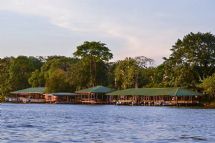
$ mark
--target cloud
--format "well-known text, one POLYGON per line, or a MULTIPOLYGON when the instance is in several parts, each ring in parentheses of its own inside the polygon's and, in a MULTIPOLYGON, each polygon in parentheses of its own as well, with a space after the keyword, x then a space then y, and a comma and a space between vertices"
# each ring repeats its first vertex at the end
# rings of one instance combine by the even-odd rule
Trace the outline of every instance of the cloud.
MULTIPOLYGON (((116 59, 124 58, 128 56, 147 56, 156 60, 161 60, 162 57, 168 54, 169 45, 168 41, 168 37, 172 37, 176 32, 160 30, 155 23, 154 25, 150 23, 150 18, 145 17, 142 11, 132 11, 132 14, 128 14, 130 13, 125 11, 123 13, 116 11, 110 11, 115 9, 113 8, 105 7, 105 4, 102 8, 95 4, 95 2, 91 4, 90 1, 78 0, 4 0, 0 2, 0 10, 5 11, 10 11, 26 15, 43 17, 49 20, 52 24, 68 30, 72 32, 80 33, 84 35, 88 35, 93 37, 97 37, 101 36, 106 37, 110 39, 115 39, 122 43, 117 45, 123 47, 117 47, 113 45, 112 46, 113 51, 118 52, 116 59), (157 33, 159 31, 159 35, 152 35, 157 33), (127 16, 122 15, 127 13, 127 16), (163 35, 165 35, 165 39, 163 35), (135 17, 136 19, 132 18, 135 17)), ((151 20, 156 20, 157 16, 159 20, 162 17, 169 17, 164 13, 157 13, 151 15, 151 20)), ((141 9, 141 5, 139 8, 141 9)))

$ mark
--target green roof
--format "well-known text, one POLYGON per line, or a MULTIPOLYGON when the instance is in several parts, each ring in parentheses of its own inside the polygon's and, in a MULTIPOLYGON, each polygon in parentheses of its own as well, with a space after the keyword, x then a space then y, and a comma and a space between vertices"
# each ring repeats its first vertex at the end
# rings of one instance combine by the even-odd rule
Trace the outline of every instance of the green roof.
POLYGON ((183 88, 129 88, 131 89, 120 90, 109 93, 107 95, 134 95, 151 96, 198 96, 203 94, 187 89, 183 88))
POLYGON ((107 87, 101 86, 96 86, 94 87, 85 89, 77 91, 75 92, 78 93, 108 93, 114 90, 112 89, 107 87))
POLYGON ((45 87, 37 87, 33 88, 28 88, 16 91, 10 93, 13 94, 25 94, 36 93, 41 94, 45 93, 45 87))
POLYGON ((74 93, 65 92, 59 93, 60 92, 56 93, 51 93, 51 95, 58 96, 76 96, 78 94, 74 93))

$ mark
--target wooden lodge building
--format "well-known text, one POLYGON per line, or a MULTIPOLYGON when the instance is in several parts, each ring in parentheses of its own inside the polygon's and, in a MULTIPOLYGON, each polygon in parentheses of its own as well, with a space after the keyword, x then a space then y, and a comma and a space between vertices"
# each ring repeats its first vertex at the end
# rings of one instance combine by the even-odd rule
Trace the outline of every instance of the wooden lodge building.
POLYGON ((7 98, 6 99, 7 102, 22 103, 56 103, 65 104, 72 103, 76 103, 76 95, 78 94, 72 93, 57 93, 45 94, 45 87, 36 87, 34 88, 28 88, 12 92, 11 91, 11 96, 7 98))
POLYGON ((29 88, 25 89, 16 91, 15 92, 11 92, 11 96, 6 99, 7 102, 30 103, 46 103, 67 104, 106 104, 129 105, 137 105, 156 106, 158 105, 165 106, 190 105, 199 105, 199 100, 202 94, 188 89, 182 88, 133 88, 122 90, 113 91, 113 89, 107 87, 101 86, 96 86, 94 87, 85 89, 77 91, 74 93, 63 93, 65 92, 57 93, 51 93, 45 94, 45 87, 29 88))
POLYGON ((77 103, 76 98, 77 94, 73 93, 67 93, 63 92, 61 93, 57 93, 45 94, 45 99, 46 103, 50 103, 63 104, 71 104, 69 103, 73 104, 77 103))
POLYGON ((36 88, 29 88, 16 91, 12 92, 11 91, 11 96, 6 99, 6 101, 10 102, 25 103, 44 103, 46 102, 44 97, 45 89, 44 87, 38 87, 36 88))
POLYGON ((106 95, 111 99, 112 103, 122 105, 156 105, 161 105, 172 106, 183 105, 187 106, 188 105, 198 105, 199 103, 199 99, 201 94, 188 89, 182 88, 132 88, 130 89, 120 90, 109 93, 106 95))
POLYGON ((78 94, 77 99, 76 101, 81 104, 109 104, 111 103, 107 95, 106 94, 111 92, 114 90, 112 89, 107 87, 101 86, 96 86, 94 87, 85 89, 77 91, 75 92, 78 94))

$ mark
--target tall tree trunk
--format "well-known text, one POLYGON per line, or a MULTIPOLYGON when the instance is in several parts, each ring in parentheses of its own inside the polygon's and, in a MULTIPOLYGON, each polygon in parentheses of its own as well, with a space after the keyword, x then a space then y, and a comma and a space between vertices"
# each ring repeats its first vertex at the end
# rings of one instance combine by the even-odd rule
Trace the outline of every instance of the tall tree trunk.
POLYGON ((92 59, 90 57, 90 86, 93 86, 93 82, 92 69, 92 59))
POLYGON ((136 73, 135 80, 135 88, 138 88, 138 73, 136 73))
POLYGON ((96 60, 95 62, 95 67, 94 65, 95 71, 95 75, 94 84, 95 84, 94 87, 97 83, 97 76, 96 78, 97 74, 97 69, 96 60))

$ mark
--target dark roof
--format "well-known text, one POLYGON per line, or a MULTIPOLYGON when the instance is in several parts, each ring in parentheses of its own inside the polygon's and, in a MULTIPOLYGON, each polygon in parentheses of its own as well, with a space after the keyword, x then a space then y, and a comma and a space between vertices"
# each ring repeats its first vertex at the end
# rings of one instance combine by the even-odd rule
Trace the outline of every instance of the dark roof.
POLYGON ((171 96, 198 96, 203 94, 187 89, 183 88, 129 88, 131 89, 120 90, 109 93, 106 95, 135 95, 152 96, 166 96, 164 95, 171 96))
POLYGON ((78 93, 108 93, 114 90, 112 89, 107 87, 101 86, 96 86, 94 87, 85 89, 77 91, 75 92, 78 93))
POLYGON ((41 94, 45 93, 45 87, 37 87, 33 88, 28 88, 16 91, 10 93, 13 94, 25 94, 36 93, 41 94))
POLYGON ((78 94, 74 93, 63 92, 61 93, 51 93, 51 95, 58 96, 74 96, 78 94))

